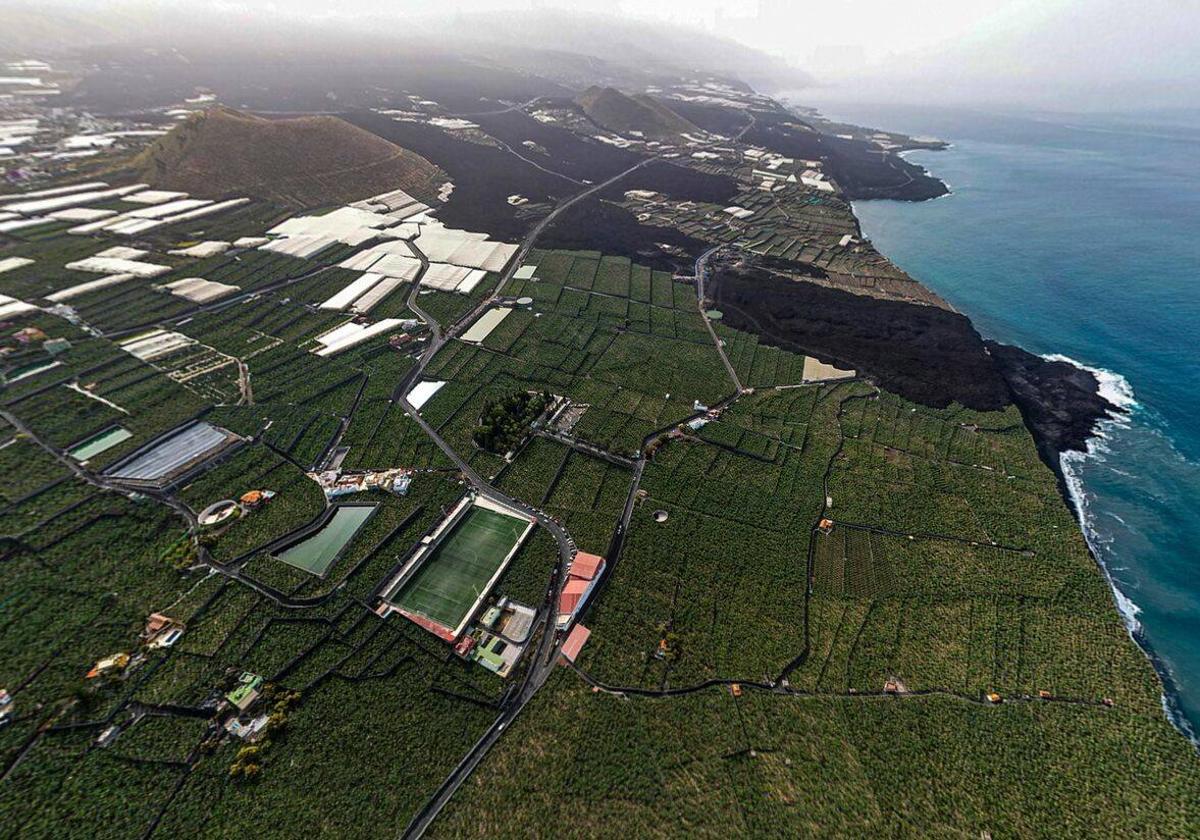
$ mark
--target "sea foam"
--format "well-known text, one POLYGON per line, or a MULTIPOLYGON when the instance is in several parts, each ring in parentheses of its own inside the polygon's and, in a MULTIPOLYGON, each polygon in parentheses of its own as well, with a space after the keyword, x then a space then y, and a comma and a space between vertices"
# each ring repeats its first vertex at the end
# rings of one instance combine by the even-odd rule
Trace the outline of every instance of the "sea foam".
POLYGON ((1097 426, 1096 433, 1088 442, 1085 452, 1068 451, 1060 454, 1060 463, 1067 490, 1077 512, 1086 541, 1097 559, 1113 593, 1115 603, 1129 632, 1137 639, 1143 630, 1137 617, 1142 610, 1128 595, 1119 588, 1111 573, 1106 552, 1109 542, 1096 527, 1094 515, 1090 509, 1091 498, 1087 491, 1082 478, 1082 465, 1089 460, 1102 461, 1109 452, 1108 440, 1114 428, 1129 428, 1131 413, 1140 406, 1131 385, 1124 376, 1109 370, 1085 365, 1072 358, 1059 354, 1051 354, 1041 357, 1052 362, 1064 362, 1089 372, 1096 378, 1100 395, 1123 413, 1100 420, 1097 426))
POLYGON ((1124 376, 1108 370, 1084 365, 1069 357, 1057 354, 1042 356, 1049 361, 1065 362, 1090 372, 1096 377, 1099 394, 1122 412, 1101 420, 1097 425, 1096 433, 1088 442, 1085 452, 1070 451, 1060 454, 1060 463, 1067 491, 1077 511, 1084 537, 1110 586, 1115 604, 1132 639, 1141 647, 1163 678, 1164 690, 1161 696, 1162 709, 1170 722, 1186 737, 1200 748, 1200 737, 1186 716, 1173 687, 1176 683, 1169 664, 1155 653, 1145 636, 1138 617, 1142 610, 1117 584, 1108 552, 1112 539, 1104 536, 1095 524, 1095 515, 1090 508, 1091 497, 1082 479, 1082 468, 1088 461, 1105 463, 1111 451, 1109 444, 1114 430, 1131 428, 1133 413, 1142 407, 1136 398, 1132 386, 1124 376))
POLYGON ((1099 395, 1118 408, 1126 412, 1130 412, 1139 405, 1135 397, 1133 387, 1126 378, 1120 374, 1103 368, 1089 366, 1067 356, 1059 354, 1048 354, 1041 357, 1046 360, 1053 362, 1063 362, 1091 373, 1097 380, 1099 395))

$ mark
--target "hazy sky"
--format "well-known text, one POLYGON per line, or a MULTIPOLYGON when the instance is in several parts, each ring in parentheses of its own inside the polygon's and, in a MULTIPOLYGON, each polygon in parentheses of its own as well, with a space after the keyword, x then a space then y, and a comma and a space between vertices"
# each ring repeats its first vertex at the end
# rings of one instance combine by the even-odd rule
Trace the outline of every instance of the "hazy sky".
MULTIPOLYGON (((1113 110, 1166 107, 1200 108, 1200 0, 752 0, 335 0, 151 0, 154 8, 185 8, 197 13, 206 6, 268 10, 274 15, 331 18, 350 16, 376 27, 395 26, 418 17, 539 8, 619 15, 627 19, 649 18, 706 29, 771 53, 799 66, 818 80, 818 86, 803 93, 804 100, 1008 105, 1073 110, 1113 110)), ((64 0, 80 10, 146 0, 64 0)))
MULTIPOLYGON (((1200 107, 1200 0, 818 0, 543 0, 439 0, 437 9, 566 8, 654 18, 704 27, 796 62, 822 81, 824 90, 812 92, 816 98, 940 102, 985 101, 990 103, 1078 109, 1178 106, 1200 107)), ((431 8, 430 3, 410 0, 408 9, 431 8)))

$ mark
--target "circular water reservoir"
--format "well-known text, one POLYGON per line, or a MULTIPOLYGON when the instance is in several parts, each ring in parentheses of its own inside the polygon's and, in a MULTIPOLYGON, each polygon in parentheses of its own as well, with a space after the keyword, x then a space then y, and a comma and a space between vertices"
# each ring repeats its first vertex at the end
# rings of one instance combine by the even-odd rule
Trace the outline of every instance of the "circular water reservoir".
POLYGON ((232 499, 226 499, 214 503, 205 508, 198 516, 198 521, 201 526, 207 526, 217 524, 229 518, 239 509, 239 505, 232 499))

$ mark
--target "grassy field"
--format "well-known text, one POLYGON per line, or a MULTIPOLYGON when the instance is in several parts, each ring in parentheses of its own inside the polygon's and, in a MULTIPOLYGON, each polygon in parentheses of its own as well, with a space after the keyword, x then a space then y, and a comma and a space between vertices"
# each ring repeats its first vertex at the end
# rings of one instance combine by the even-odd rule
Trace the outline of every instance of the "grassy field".
POLYGON ((397 606, 426 617, 448 628, 456 628, 483 593, 487 583, 521 537, 528 525, 527 521, 480 507, 472 507, 452 531, 439 543, 395 601, 397 606))

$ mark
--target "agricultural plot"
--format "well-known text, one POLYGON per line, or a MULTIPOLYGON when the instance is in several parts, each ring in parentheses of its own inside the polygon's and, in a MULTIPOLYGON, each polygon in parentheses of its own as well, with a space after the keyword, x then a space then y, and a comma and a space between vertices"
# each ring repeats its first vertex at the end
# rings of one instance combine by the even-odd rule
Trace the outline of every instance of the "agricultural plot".
POLYGON ((521 546, 495 587, 496 594, 536 608, 549 596, 547 583, 559 558, 557 545, 549 532, 542 528, 537 528, 521 546))
POLYGON ((760 344, 757 336, 717 324, 716 329, 721 340, 725 342, 726 353, 743 383, 750 387, 761 388, 782 385, 797 385, 804 382, 805 356, 792 353, 778 348, 760 344))
POLYGON ((699 401, 706 404, 718 401, 725 391, 724 371, 719 358, 711 346, 681 342, 670 343, 664 348, 661 343, 628 333, 619 336, 595 365, 591 374, 596 379, 622 385, 637 383, 637 390, 648 394, 690 402, 699 401))
POLYGON ((744 457, 751 458, 768 463, 774 462, 778 454, 780 441, 774 437, 724 422, 717 421, 708 423, 701 427, 698 433, 700 438, 706 442, 744 457))
MULTIPOLYGON (((394 722, 375 749, 364 751, 351 771, 331 775, 318 787, 299 790, 288 773, 268 773, 254 786, 230 786, 225 778, 238 746, 228 745, 199 767, 164 813, 160 830, 197 837, 217 837, 229 829, 250 831, 271 819, 281 833, 301 832, 318 821, 337 833, 360 834, 401 814, 412 813, 494 718, 489 709, 430 690, 439 665, 424 653, 415 661, 381 655, 376 666, 346 678, 340 668, 313 690, 288 722, 297 732, 322 731, 328 738, 289 737, 271 745, 273 767, 345 768, 345 746, 386 717, 394 722), (369 793, 362 782, 369 777, 386 785, 386 794, 369 793), (408 755, 410 766, 397 765, 395 755, 408 755)), ((414 645, 406 644, 401 650, 419 652, 414 645)), ((377 651, 387 637, 378 636, 377 651)), ((366 662, 375 650, 363 654, 366 662)))
POLYGON ((560 443, 540 437, 533 437, 511 464, 505 467, 497 476, 496 486, 508 494, 535 506, 543 506, 554 488, 571 454, 570 448, 560 443))
POLYGON ((909 409, 908 404, 888 395, 844 404, 839 422, 847 438, 828 482, 838 522, 830 533, 813 536, 808 659, 791 675, 792 683, 823 692, 878 691, 885 682, 897 680, 909 690, 940 690, 974 698, 994 690, 1005 696, 1042 692, 1092 703, 1121 693, 1123 703, 1153 705, 1154 688, 1138 654, 1123 642, 1124 631, 1118 616, 1109 608, 1106 588, 1054 488, 1053 475, 1019 454, 1026 446, 1005 415, 909 409), (1014 528, 1015 522, 1038 522, 1037 528, 1014 528), (1005 474, 1004 465, 1011 463, 1018 474, 1005 474))
POLYGON ((520 309, 513 311, 483 339, 482 345, 487 348, 502 353, 507 353, 520 338, 535 317, 529 310, 520 309))
POLYGON ((341 419, 333 413, 301 409, 297 407, 268 404, 260 407, 258 413, 269 418, 269 424, 263 431, 263 442, 305 467, 316 467, 341 428, 341 419))
MULTIPOLYGON (((688 416, 692 405, 681 396, 667 400, 644 392, 635 380, 620 382, 617 370, 622 363, 615 354, 605 362, 607 383, 588 373, 621 336, 595 322, 549 314, 531 321, 504 357, 456 343, 446 346, 429 365, 430 374, 451 381, 444 396, 440 393, 423 412, 427 417, 436 416, 436 425, 449 419, 463 403, 484 386, 499 395, 502 391, 543 390, 569 395, 575 401, 590 406, 576 432, 603 447, 612 448, 618 438, 617 451, 627 452, 637 448, 645 435, 669 422, 688 416)), ((688 372, 688 377, 699 383, 703 372, 688 372)), ((669 350, 663 364, 676 363, 669 350)), ((462 437, 471 424, 462 419, 462 437)))
MULTIPOLYGON (((359 831, 365 819, 379 819, 398 808, 414 809, 454 760, 493 718, 486 706, 489 689, 459 671, 444 667, 422 647, 354 602, 340 598, 316 614, 297 620, 268 607, 247 589, 201 587, 177 606, 189 632, 209 639, 191 653, 177 646, 134 683, 147 702, 198 703, 226 678, 231 666, 250 665, 290 688, 303 689, 304 704, 290 713, 289 727, 330 726, 333 713, 351 731, 366 725, 386 708, 406 722, 392 737, 392 748, 419 759, 420 770, 407 770, 390 787, 389 802, 371 798, 378 811, 366 816, 358 806, 345 816, 344 830, 359 831), (430 740, 429 732, 453 720, 452 729, 430 740), (479 704, 452 698, 445 692, 478 698, 479 704)), ((115 824, 132 833, 143 831, 158 817, 188 834, 202 833, 215 808, 230 808, 227 819, 248 819, 244 804, 232 805, 229 796, 255 803, 285 795, 306 823, 322 806, 320 796, 298 799, 286 774, 276 773, 278 786, 256 784, 253 794, 228 784, 228 770, 240 745, 222 745, 191 769, 184 761, 207 732, 207 722, 174 717, 148 717, 121 735, 110 750, 83 751, 102 727, 87 725, 81 730, 48 734, 0 794, 5 814, 30 830, 45 830, 81 819, 73 808, 86 785, 109 785, 115 824), (168 788, 189 775, 178 796, 167 798, 160 766, 174 767, 168 788), (153 772, 131 774, 124 771, 146 761, 153 772), (133 809, 117 804, 130 797, 146 805, 133 809)), ((308 740, 275 733, 266 746, 267 766, 278 770, 311 760, 328 763, 323 746, 314 754, 308 740)), ((71 653, 80 660, 67 669, 75 678, 91 653, 117 643, 112 633, 97 634, 93 643, 71 653)), ((360 775, 329 786, 344 801, 362 787, 360 775)), ((144 575, 152 559, 127 553, 121 559, 138 562, 144 575)), ((19 693, 17 703, 35 701, 33 686, 19 693)), ((138 625, 145 615, 136 609, 127 614, 138 625)), ((48 670, 35 683, 52 679, 48 670)))
POLYGON ((0 444, 0 496, 6 504, 14 504, 55 482, 67 478, 69 472, 50 455, 26 439, 14 436, 11 427, 1 425, 3 440, 0 444))
POLYGON ((433 290, 420 292, 417 300, 418 305, 445 329, 451 326, 471 311, 489 294, 495 289, 497 275, 489 274, 468 294, 433 290))
POLYGON ((14 498, 0 510, 0 532, 17 541, 31 545, 42 544, 47 539, 42 536, 42 530, 60 521, 72 521, 72 528, 78 525, 77 511, 88 509, 96 496, 94 489, 82 481, 72 480, 66 475, 54 477, 48 472, 48 480, 14 498))
POLYGON ((893 397, 852 407, 841 420, 848 433, 845 446, 830 476, 830 491, 840 518, 904 533, 942 534, 972 541, 1022 547, 1047 558, 1076 556, 1083 548, 1082 537, 1057 492, 1049 471, 1032 456, 1029 434, 1016 424, 1015 408, 1005 414, 982 418, 971 412, 920 410, 893 397), (970 447, 971 464, 948 457, 952 447, 970 447))
POLYGON ((1007 704, 997 709, 943 697, 896 699, 873 697, 821 699, 779 696, 744 686, 739 698, 720 686, 673 698, 599 695, 561 671, 513 725, 510 749, 492 751, 445 812, 442 831, 449 835, 507 830, 536 833, 540 826, 568 823, 615 823, 629 834, 685 833, 698 824, 729 835, 764 834, 827 835, 987 833, 999 825, 1012 825, 1017 832, 1086 836, 1094 832, 1099 814, 1115 830, 1137 832, 1149 802, 1168 810, 1163 823, 1184 832, 1200 815, 1186 791, 1200 778, 1188 749, 1163 720, 1060 704, 1007 704), (1143 776, 1140 766, 1165 750, 1171 756, 1143 776), (1080 744, 1087 742, 1090 760, 1080 763, 1080 744), (580 771, 596 784, 578 787, 580 771), (902 803, 897 812, 884 803, 902 803))
POLYGON ((358 396, 354 411, 339 443, 350 450, 342 463, 348 468, 361 469, 403 465, 424 467, 429 465, 427 458, 432 456, 432 441, 422 440, 423 436, 392 398, 397 384, 412 366, 411 358, 392 353, 373 358, 364 366, 367 374, 366 384, 358 396), (427 453, 424 459, 400 454, 422 445, 427 453))
POLYGON ((953 597, 996 595, 1015 597, 1053 598, 1077 569, 1064 563, 1056 569, 1054 558, 1039 561, 1033 552, 1010 547, 999 547, 935 538, 910 539, 905 535, 881 533, 849 524, 815 537, 814 558, 814 590, 849 597, 929 596, 937 594, 953 597))
POLYGON ((549 390, 590 406, 575 433, 604 448, 628 454, 639 447, 646 434, 689 416, 694 399, 711 400, 725 391, 727 380, 713 345, 681 340, 652 342, 649 338, 619 331, 617 322, 581 315, 570 317, 554 312, 534 317, 503 355, 455 342, 443 348, 428 367, 428 375, 451 381, 421 412, 449 440, 462 440, 469 447, 469 434, 486 396, 479 391, 485 389, 494 396, 519 390, 549 390), (653 342, 653 358, 646 358, 653 342))
MULTIPOLYGON (((407 771, 393 789, 393 806, 413 809, 447 769, 441 765, 466 747, 491 720, 489 685, 444 664, 357 602, 341 597, 299 619, 239 584, 176 570, 168 557, 182 530, 162 508, 109 496, 116 511, 82 511, 79 495, 48 488, 38 495, 36 511, 81 511, 65 531, 42 522, 40 544, 6 554, 1 680, 12 690, 19 710, 48 706, 79 685, 84 671, 100 657, 136 644, 136 635, 150 610, 170 604, 171 615, 189 625, 177 647, 155 656, 127 681, 90 687, 86 702, 57 720, 83 728, 47 734, 0 793, 0 806, 9 819, 33 832, 73 824, 80 818, 74 806, 92 783, 105 786, 114 817, 108 823, 134 834, 145 830, 167 804, 164 794, 191 769, 187 761, 208 729, 208 721, 150 716, 123 733, 109 751, 84 751, 104 727, 104 717, 127 692, 148 703, 199 705, 227 678, 231 668, 251 667, 303 693, 312 713, 326 720, 325 702, 370 711, 376 702, 397 714, 396 697, 404 696, 409 722, 394 745, 410 757, 430 748, 418 773, 407 771), (426 732, 454 720, 454 731, 432 746, 426 732), (145 762, 157 769, 147 774, 124 772, 145 762), (431 690, 435 682, 442 690, 479 701, 467 702, 431 690), (119 805, 130 798, 145 806, 119 805), (160 767, 173 767, 167 780, 160 767), (51 650, 43 640, 59 640, 51 650)), ((281 490, 271 504, 237 526, 261 526, 292 494, 270 476, 270 459, 251 464, 254 447, 222 473, 210 472, 185 492, 202 499, 259 484, 281 490)), ((173 824, 188 826, 211 815, 209 775, 226 785, 237 746, 227 746, 207 755, 164 817, 173 824)), ((385 552, 389 538, 408 546, 428 525, 401 505, 389 522, 383 514, 371 520, 385 526, 363 547, 389 565, 397 560, 385 552)), ((16 738, 0 744, 6 764, 39 723, 39 716, 26 714, 5 730, 16 738)), ((307 739, 290 739, 273 736, 271 765, 282 770, 299 756, 307 739)), ((376 566, 366 579, 349 581, 361 599, 386 570, 376 566)), ((416 482, 412 493, 438 508, 436 485, 416 482)), ((360 566, 368 555, 346 555, 346 561, 360 566)), ((198 822, 186 833, 202 830, 198 822)))
POLYGON ((269 503, 249 516, 234 520, 206 539, 210 544, 210 550, 218 560, 228 561, 281 537, 298 527, 315 519, 324 509, 324 495, 315 482, 293 465, 262 446, 246 446, 239 450, 227 461, 194 481, 180 492, 183 499, 196 512, 221 499, 238 498, 249 490, 271 489, 276 495, 269 503))
MULTIPOLYGON (((1 681, 17 689, 17 703, 52 703, 76 685, 91 662, 111 652, 126 639, 131 623, 144 619, 147 602, 163 592, 175 592, 179 574, 161 556, 177 540, 182 530, 152 506, 135 504, 106 493, 106 507, 89 509, 75 501, 60 509, 70 515, 47 510, 44 499, 35 509, 48 517, 32 529, 38 536, 38 542, 20 543, 10 548, 3 587, 7 604, 3 620, 1 681), (103 593, 116 590, 125 594, 120 599, 104 598, 103 593), (88 564, 77 563, 79 556, 88 556, 88 564), (58 640, 47 646, 46 639, 58 640)), ((91 712, 102 711, 116 696, 101 694, 91 712)), ((88 709, 72 713, 87 716, 88 709)))
POLYGON ((399 405, 388 400, 375 400, 361 405, 341 442, 351 448, 343 464, 347 469, 367 469, 400 466, 419 468, 448 468, 450 463, 443 453, 422 431, 415 421, 406 415, 399 405))
MULTIPOLYGON (((44 387, 15 396, 8 404, 9 409, 20 416, 39 436, 59 448, 66 449, 118 424, 134 434, 93 457, 93 464, 98 469, 110 464, 149 440, 197 416, 206 408, 203 400, 148 365, 122 354, 85 368, 83 361, 73 362, 77 374, 45 383, 44 387)), ((86 345, 68 351, 66 355, 87 354, 91 347, 86 345)))
POLYGON ((550 492, 543 504, 545 510, 560 520, 580 546, 593 553, 604 554, 621 515, 632 478, 630 471, 577 452, 572 452, 557 474, 550 492))
POLYGON ((838 448, 830 427, 844 401, 853 397, 852 386, 844 386, 814 400, 792 402, 790 421, 822 428, 800 447, 778 447, 775 461, 769 463, 699 441, 674 441, 660 448, 645 469, 641 486, 649 495, 636 509, 620 566, 587 619, 593 635, 578 664, 597 678, 613 684, 682 687, 715 677, 761 679, 778 673, 804 649, 808 547, 811 529, 822 508, 821 477, 838 448), (654 520, 656 509, 668 513, 665 523, 654 520))

